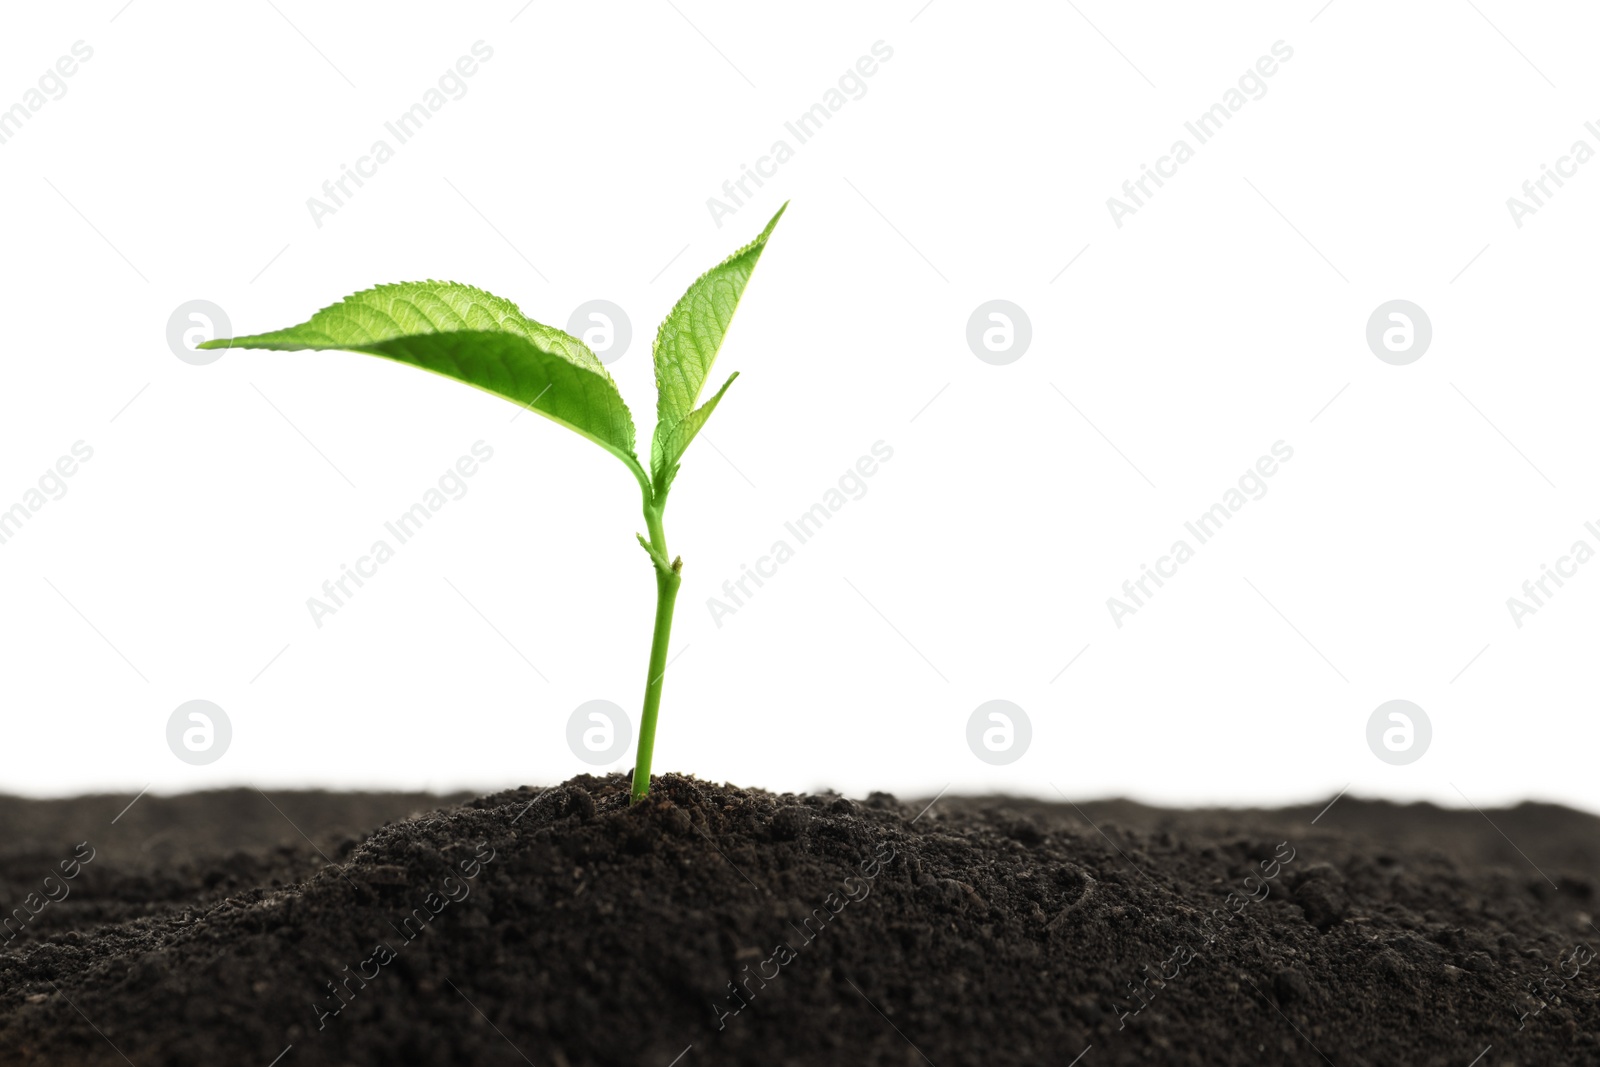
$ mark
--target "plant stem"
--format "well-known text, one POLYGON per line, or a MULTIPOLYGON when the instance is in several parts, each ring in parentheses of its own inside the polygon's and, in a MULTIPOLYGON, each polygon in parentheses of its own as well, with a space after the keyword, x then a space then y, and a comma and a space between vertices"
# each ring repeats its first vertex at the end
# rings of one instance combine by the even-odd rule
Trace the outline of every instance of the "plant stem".
MULTIPOLYGON (((631 802, 636 803, 645 797, 649 790, 654 738, 666 665, 671 627, 677 593, 681 582, 681 558, 665 569, 659 562, 655 565, 658 598, 643 707, 640 720, 637 754, 631 789, 631 802)), ((645 512, 653 554, 665 560, 667 552, 660 509, 646 505, 645 512)))

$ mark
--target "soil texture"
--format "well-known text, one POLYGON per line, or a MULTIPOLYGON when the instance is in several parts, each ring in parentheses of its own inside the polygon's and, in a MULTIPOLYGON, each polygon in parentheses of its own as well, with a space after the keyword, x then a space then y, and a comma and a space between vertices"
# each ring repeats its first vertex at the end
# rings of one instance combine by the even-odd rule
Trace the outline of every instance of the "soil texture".
POLYGON ((169 797, 0 798, 0 1065, 105 1066, 487 1065, 696 1067, 700 1065, 916 1065, 1331 1064, 1341 1067, 1600 1064, 1600 932, 1592 921, 1600 863, 1600 819, 1537 803, 1483 812, 1355 800, 1280 810, 1160 810, 1126 802, 1048 803, 1010 798, 950 798, 906 804, 891 796, 779 795, 665 774, 646 803, 629 807, 625 777, 589 777, 482 797, 239 790, 169 797))

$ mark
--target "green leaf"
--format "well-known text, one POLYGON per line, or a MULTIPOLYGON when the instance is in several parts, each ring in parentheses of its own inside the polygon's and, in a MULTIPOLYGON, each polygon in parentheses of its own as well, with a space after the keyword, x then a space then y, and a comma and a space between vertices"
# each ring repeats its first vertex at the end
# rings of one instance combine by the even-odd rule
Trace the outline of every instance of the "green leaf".
POLYGON ((659 447, 653 446, 652 479, 657 495, 664 495, 668 490, 676 475, 681 457, 717 406, 723 395, 738 376, 738 372, 734 372, 712 398, 681 421, 660 442, 659 447))
MULTIPOLYGON (((658 398, 657 423, 652 440, 652 471, 671 471, 705 417, 689 431, 674 454, 668 442, 675 439, 680 424, 703 411, 707 417, 715 404, 715 398, 697 413, 695 406, 747 283, 770 236, 788 204, 784 204, 755 239, 694 281, 660 326, 653 349, 658 398)), ((665 487, 658 481, 658 492, 665 487)))
POLYGON ((635 430, 631 415, 605 368, 579 339, 525 317, 513 303, 471 286, 431 281, 383 285, 355 294, 317 313, 304 324, 263 334, 210 341, 200 347, 288 350, 344 350, 376 355, 444 375, 505 398, 576 431, 616 455, 643 480, 635 450, 635 430))

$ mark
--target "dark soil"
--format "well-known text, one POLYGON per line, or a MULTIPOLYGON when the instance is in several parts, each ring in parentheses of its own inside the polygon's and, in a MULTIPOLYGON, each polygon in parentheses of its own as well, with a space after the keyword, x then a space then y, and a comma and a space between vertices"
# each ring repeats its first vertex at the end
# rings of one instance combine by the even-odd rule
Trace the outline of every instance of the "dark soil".
POLYGON ((130 797, 0 802, 0 903, 12 917, 0 946, 0 1065, 521 1065, 995 1065, 1222 1064, 1451 1065, 1488 1067, 1600 1063, 1600 933, 1590 921, 1600 872, 1600 819, 1531 803, 1486 814, 1353 800, 1282 811, 1164 811, 1116 801, 1076 806, 1003 799, 940 799, 929 811, 888 797, 780 796, 665 775, 647 805, 627 807, 625 780, 587 778, 480 798, 238 791, 140 800, 113 822, 130 797))

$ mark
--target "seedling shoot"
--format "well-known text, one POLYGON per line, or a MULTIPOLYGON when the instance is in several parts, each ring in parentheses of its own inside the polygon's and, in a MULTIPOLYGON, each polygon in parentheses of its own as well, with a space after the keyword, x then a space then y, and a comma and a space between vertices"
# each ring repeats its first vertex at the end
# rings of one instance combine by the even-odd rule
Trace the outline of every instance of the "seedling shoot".
POLYGON ((651 437, 648 471, 635 452, 635 422, 607 370, 582 340, 528 318, 511 302, 465 284, 432 281, 378 285, 319 311, 303 324, 268 333, 206 342, 201 348, 246 348, 280 350, 340 350, 370 354, 428 370, 495 394, 575 431, 617 457, 635 477, 641 493, 646 534, 636 535, 654 570, 657 601, 631 790, 634 803, 647 796, 674 606, 682 578, 682 559, 669 553, 663 522, 664 510, 684 453, 738 375, 732 373, 706 402, 696 407, 745 287, 787 203, 754 240, 696 279, 661 323, 653 347, 658 417, 651 437))

